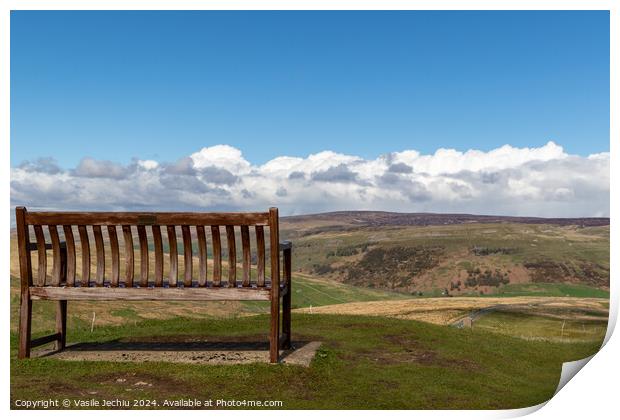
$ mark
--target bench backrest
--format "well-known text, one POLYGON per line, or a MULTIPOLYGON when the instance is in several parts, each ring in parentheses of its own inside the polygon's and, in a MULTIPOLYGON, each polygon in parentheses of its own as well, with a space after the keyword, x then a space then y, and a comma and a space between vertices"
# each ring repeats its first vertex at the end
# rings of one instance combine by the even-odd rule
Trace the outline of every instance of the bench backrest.
POLYGON ((25 207, 16 207, 16 216, 22 289, 32 286, 95 287, 242 287, 261 288, 270 287, 270 282, 266 278, 266 254, 270 255, 269 261, 272 284, 280 285, 278 209, 273 207, 267 212, 239 213, 163 213, 141 212, 28 212, 25 207), (241 247, 242 275, 237 279, 237 238, 240 238, 241 247), (33 279, 31 251, 36 251, 37 275, 33 279), (180 279, 179 254, 182 249, 184 273, 180 279), (222 264, 223 254, 227 255, 228 264, 225 271, 222 264), (91 252, 97 265, 91 273, 91 252), (198 256, 198 267, 195 271, 194 256, 198 256), (267 234, 269 238, 269 248, 264 244, 267 234), (139 269, 134 269, 134 262, 139 260, 139 269), (79 259, 76 250, 82 252, 79 259), (170 254, 165 259, 164 251, 170 254), (253 265, 256 272, 252 276, 253 265))

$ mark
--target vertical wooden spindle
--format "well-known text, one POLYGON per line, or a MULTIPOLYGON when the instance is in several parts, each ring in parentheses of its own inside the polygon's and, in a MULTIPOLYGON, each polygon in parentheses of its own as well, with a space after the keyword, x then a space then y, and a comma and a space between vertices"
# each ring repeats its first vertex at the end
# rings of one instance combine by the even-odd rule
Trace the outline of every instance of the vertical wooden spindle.
POLYGON ((53 264, 51 280, 51 286, 59 286, 61 281, 62 261, 59 236, 58 234, 57 226, 53 225, 48 226, 51 241, 52 245, 53 257, 53 264))
POLYGON ((251 253, 250 244, 249 227, 246 225, 242 225, 241 228, 242 250, 243 260, 243 279, 242 283, 243 287, 249 287, 251 284, 251 253))
POLYGON ((256 226, 255 228, 257 247, 257 287, 265 287, 265 245, 264 230, 263 226, 256 226))
POLYGON ((90 287, 90 248, 89 239, 86 226, 84 225, 79 225, 78 228, 82 253, 82 269, 80 285, 83 287, 90 287))
POLYGON ((131 226, 127 225, 122 226, 124 242, 125 250, 125 282, 124 280, 125 287, 133 287, 134 273, 134 256, 133 239, 132 235, 131 226))
POLYGON ((192 287, 193 271, 193 260, 192 243, 190 227, 187 225, 182 225, 181 228, 182 229, 184 261, 184 287, 192 287))
POLYGON ((63 228, 65 239, 67 251, 66 286, 71 287, 75 285, 76 263, 76 257, 75 244, 72 226, 68 225, 64 225, 63 228))
POLYGON ((170 287, 176 287, 178 278, 178 255, 177 244, 176 231, 175 226, 167 226, 168 239, 169 243, 170 266, 169 275, 169 283, 170 287))
POLYGON ((96 286, 100 287, 104 285, 105 269, 105 252, 103 239, 101 226, 97 225, 93 225, 93 230, 95 241, 95 245, 97 258, 96 281, 96 286))
POLYGON ((152 225, 152 231, 154 244, 155 260, 155 287, 163 287, 163 248, 161 230, 160 226, 156 225, 152 225))
POLYGON ((119 246, 117 234, 117 230, 116 226, 111 225, 107 227, 110 245, 111 251, 111 287, 118 287, 120 278, 120 259, 119 246))
POLYGON ((213 245, 213 259, 214 263, 213 272, 213 286, 221 286, 221 268, 222 264, 221 245, 220 231, 219 226, 211 226, 211 230, 213 245))
POLYGON ((148 247, 148 243, 146 233, 146 229, 144 225, 137 225, 140 249, 140 287, 148 287, 149 261, 148 247))
POLYGON ((226 229, 228 249, 228 287, 236 287, 236 248, 234 226, 230 225, 226 225, 226 229))
POLYGON ((204 226, 196 226, 197 237, 198 241, 199 267, 198 286, 202 287, 207 285, 207 247, 205 231, 204 226))
POLYGON ((37 286, 45 286, 46 281, 47 263, 47 255, 46 250, 44 233, 41 225, 35 225, 34 228, 37 245, 38 257, 38 271, 37 286))

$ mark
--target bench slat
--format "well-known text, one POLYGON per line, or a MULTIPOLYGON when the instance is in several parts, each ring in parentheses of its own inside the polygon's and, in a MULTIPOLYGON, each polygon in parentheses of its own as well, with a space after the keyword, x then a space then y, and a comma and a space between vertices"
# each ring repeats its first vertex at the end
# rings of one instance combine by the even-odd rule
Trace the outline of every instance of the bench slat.
POLYGON ((65 238, 67 253, 66 282, 67 286, 75 286, 76 263, 76 259, 75 244, 72 226, 64 225, 63 228, 65 238))
POLYGON ((60 241, 57 229, 57 226, 53 225, 48 226, 52 246, 53 256, 53 263, 51 283, 52 286, 59 286, 61 279, 61 273, 62 267, 61 256, 60 241))
POLYGON ((96 225, 92 227, 95 240, 95 245, 97 258, 96 279, 96 286, 100 287, 104 285, 105 269, 105 252, 101 226, 96 225))
POLYGON ((198 225, 200 226, 196 226, 196 230, 198 242, 199 266, 199 272, 198 285, 201 287, 206 286, 207 282, 207 247, 205 231, 204 226, 198 225))
POLYGON ((270 299, 270 290, 264 288, 260 289, 254 288, 131 288, 85 288, 63 287, 30 287, 30 295, 33 300, 124 300, 132 301, 143 300, 173 300, 196 301, 227 300, 244 300, 265 301, 270 299))
POLYGON ((261 226, 256 226, 255 229, 256 238, 257 246, 257 286, 262 287, 265 283, 265 247, 264 228, 261 226))
POLYGON ((45 244, 45 240, 43 232, 41 225, 35 225, 34 228, 37 245, 38 255, 38 271, 37 284, 40 286, 44 286, 46 281, 47 261, 46 248, 45 244))
POLYGON ((82 287, 90 287, 90 247, 88 235, 87 230, 85 225, 79 225, 78 230, 82 252, 82 268, 81 283, 80 281, 82 287))
POLYGON ((236 250, 235 237, 234 226, 230 225, 226 225, 226 229, 228 249, 228 287, 236 287, 236 250))
POLYGON ((119 247, 117 233, 117 226, 108 226, 107 228, 111 251, 111 287, 118 287, 120 278, 120 264, 119 247))
POLYGON ((222 263, 221 248, 221 244, 220 231, 219 226, 211 226, 212 239, 213 243, 213 259, 214 263, 213 274, 213 285, 217 287, 221 285, 221 269, 222 263))
POLYGON ((127 225, 122 226, 124 240, 125 250, 125 287, 133 287, 134 271, 134 254, 133 241, 131 229, 131 226, 127 225))
POLYGON ((190 227, 187 225, 183 225, 181 226, 183 241, 184 263, 184 287, 192 287, 193 272, 192 261, 193 263, 192 242, 190 227))
POLYGON ((246 224, 241 227, 242 250, 243 260, 243 279, 242 286, 246 287, 250 286, 251 282, 251 252, 250 245, 249 228, 246 224))
POLYGON ((163 250, 161 230, 159 225, 152 226, 152 231, 154 243, 155 261, 155 286, 160 288, 163 284, 163 250))
POLYGON ((178 257, 177 244, 176 231, 175 226, 167 226, 167 230, 169 245, 170 266, 169 275, 169 287, 176 287, 178 278, 178 257))
POLYGON ((147 213, 141 212, 26 212, 26 224, 33 225, 130 225, 220 225, 267 225, 269 221, 269 213, 265 212, 231 213, 195 213, 151 212, 147 213))
POLYGON ((148 285, 149 262, 148 245, 147 237, 146 233, 146 229, 144 225, 137 225, 140 249, 140 287, 147 287, 148 285))

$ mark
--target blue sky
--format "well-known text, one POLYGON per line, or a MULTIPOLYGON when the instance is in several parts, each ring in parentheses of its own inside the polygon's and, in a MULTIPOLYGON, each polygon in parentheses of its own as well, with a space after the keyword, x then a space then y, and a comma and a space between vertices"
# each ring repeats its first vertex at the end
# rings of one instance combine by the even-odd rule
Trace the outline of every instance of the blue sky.
POLYGON ((328 150, 371 159, 385 153, 410 149, 429 154, 440 148, 492 150, 507 143, 515 147, 541 147, 551 139, 570 154, 586 155, 609 151, 609 12, 261 12, 40 12, 18 11, 11 14, 11 166, 42 157, 52 157, 64 168, 74 168, 84 156, 127 164, 133 158, 173 162, 211 145, 226 144, 241 150, 245 159, 259 165, 279 155, 303 156, 328 150))

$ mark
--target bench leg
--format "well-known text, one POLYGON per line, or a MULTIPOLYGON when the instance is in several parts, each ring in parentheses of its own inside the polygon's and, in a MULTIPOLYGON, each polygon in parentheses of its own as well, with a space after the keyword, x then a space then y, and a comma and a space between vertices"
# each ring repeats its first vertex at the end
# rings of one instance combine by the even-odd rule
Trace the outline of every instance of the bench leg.
POLYGON ((283 254, 284 264, 283 269, 284 275, 284 279, 286 286, 286 292, 283 297, 282 307, 282 326, 284 338, 281 344, 282 349, 291 349, 291 299, 292 295, 291 278, 291 249, 286 249, 283 254))
POLYGON ((30 358, 31 342, 31 329, 32 307, 32 302, 28 292, 22 293, 20 301, 19 339, 18 359, 30 358))
POLYGON ((56 332, 60 335, 58 340, 56 342, 55 350, 63 350, 66 345, 66 332, 67 310, 67 300, 62 300, 57 302, 56 319, 56 332))
POLYGON ((271 300, 271 313, 270 336, 270 363, 277 363, 279 360, 279 327, 280 321, 279 317, 280 313, 279 303, 280 299, 277 297, 271 300))

